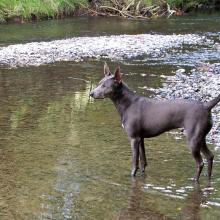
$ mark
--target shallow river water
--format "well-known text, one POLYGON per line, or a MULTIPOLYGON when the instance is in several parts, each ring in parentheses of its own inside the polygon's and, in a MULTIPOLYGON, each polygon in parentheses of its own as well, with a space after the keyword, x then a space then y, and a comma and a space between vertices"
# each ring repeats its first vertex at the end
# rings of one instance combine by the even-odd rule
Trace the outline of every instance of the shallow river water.
MULTIPOLYGON (((33 67, 10 68, 6 66, 0 66, 0 220, 52 219, 56 220, 81 219, 118 219, 122 220, 147 219, 220 219, 220 151, 213 146, 209 145, 215 155, 215 159, 211 186, 207 187, 206 177, 202 174, 200 184, 195 184, 192 180, 194 173, 194 162, 185 142, 185 138, 176 131, 164 134, 155 138, 145 140, 148 163, 147 173, 144 178, 139 175, 135 178, 130 178, 131 156, 128 138, 121 128, 120 119, 113 105, 109 100, 95 101, 89 98, 89 92, 102 79, 103 59, 99 60, 90 59, 79 62, 59 62, 33 67)), ((180 67, 191 69, 196 62, 203 61, 215 62, 220 60, 219 51, 212 47, 212 43, 218 42, 220 27, 220 16, 203 16, 201 17, 172 18, 168 20, 144 21, 133 21, 117 19, 100 19, 83 18, 41 22, 32 24, 12 25, 0 25, 0 46, 37 41, 48 41, 73 37, 148 33, 155 34, 186 34, 191 33, 204 36, 212 42, 204 46, 199 45, 167 51, 165 55, 156 59, 154 57, 144 56, 113 62, 107 60, 112 71, 119 62, 124 75, 124 79, 131 88, 141 94, 148 96, 154 94, 144 91, 144 87, 158 88, 162 86, 165 75, 171 75, 180 67)))

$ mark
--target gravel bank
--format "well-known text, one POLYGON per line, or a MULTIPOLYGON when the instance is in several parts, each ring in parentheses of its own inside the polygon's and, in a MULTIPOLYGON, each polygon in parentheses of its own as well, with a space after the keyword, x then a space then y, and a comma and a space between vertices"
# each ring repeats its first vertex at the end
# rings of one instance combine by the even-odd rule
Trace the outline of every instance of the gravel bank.
POLYGON ((103 58, 107 58, 113 60, 119 60, 128 59, 144 55, 149 55, 152 57, 159 57, 169 49, 174 48, 182 48, 184 45, 197 46, 210 44, 210 41, 206 37, 193 34, 175 35, 163 35, 141 34, 139 35, 118 35, 94 37, 80 37, 62 40, 58 40, 49 42, 36 42, 12 45, 5 47, 0 47, 0 65, 6 65, 11 67, 24 66, 38 66, 44 64, 53 63, 59 61, 79 61, 83 59, 90 58, 96 59, 103 58))
MULTIPOLYGON (((158 95, 155 97, 160 98, 169 99, 179 99, 177 98, 191 99, 203 101, 207 101, 214 98, 220 94, 220 63, 213 64, 201 64, 199 65, 188 73, 185 72, 185 69, 177 69, 175 76, 171 76, 167 77, 163 85, 163 88, 157 89, 155 90, 158 95)), ((220 103, 214 107, 212 111, 213 115, 213 119, 214 125, 207 138, 208 142, 216 145, 220 150, 220 103)))

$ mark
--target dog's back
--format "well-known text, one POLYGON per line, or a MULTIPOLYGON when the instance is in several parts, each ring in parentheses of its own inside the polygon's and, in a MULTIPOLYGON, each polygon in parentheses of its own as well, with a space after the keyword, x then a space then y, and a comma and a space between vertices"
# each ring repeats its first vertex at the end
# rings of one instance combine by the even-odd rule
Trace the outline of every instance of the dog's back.
POLYGON ((203 103, 196 101, 180 100, 166 101, 162 101, 150 99, 144 97, 140 97, 136 96, 136 97, 130 105, 126 110, 123 117, 122 122, 125 129, 131 137, 138 136, 145 138, 156 136, 166 131, 177 128, 184 128, 186 129, 193 124, 198 123, 205 118, 207 123, 210 119, 210 112, 204 107, 203 103))

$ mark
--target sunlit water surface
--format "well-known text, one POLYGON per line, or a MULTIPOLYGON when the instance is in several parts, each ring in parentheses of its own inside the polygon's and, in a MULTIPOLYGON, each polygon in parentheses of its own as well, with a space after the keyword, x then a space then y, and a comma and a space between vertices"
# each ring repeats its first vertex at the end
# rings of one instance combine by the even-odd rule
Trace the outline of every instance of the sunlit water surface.
MULTIPOLYGON (((167 133, 155 138, 145 140, 148 165, 146 177, 142 177, 138 174, 137 178, 130 178, 131 156, 128 138, 121 128, 119 116, 110 100, 96 101, 89 98, 89 93, 102 77, 103 61, 87 61, 78 63, 70 62, 58 63, 31 68, 9 69, 5 67, 0 67, 0 219, 6 220, 19 219, 25 220, 36 219, 121 219, 125 220, 144 219, 220 219, 220 152, 214 150, 215 146, 210 146, 215 155, 212 184, 208 189, 206 177, 202 175, 200 185, 194 184, 192 180, 194 173, 194 162, 185 142, 185 138, 177 131, 173 133, 167 133)), ((42 22, 34 24, 16 25, 2 25, 0 31, 0 44, 5 45, 13 43, 57 39, 75 36, 93 36, 113 34, 153 33, 202 33, 217 41, 220 17, 199 17, 195 18, 183 18, 145 22, 110 19, 82 19, 42 22)), ((146 86, 156 88, 162 86, 164 75, 170 75, 179 67, 191 68, 193 63, 189 59, 181 55, 166 59, 156 60, 152 66, 152 60, 140 59, 128 60, 120 64, 124 75, 124 79, 132 89, 143 95, 154 95, 142 89, 146 86)), ((195 50, 199 58, 215 62, 218 56, 215 50, 210 50, 203 53, 203 48, 195 50)), ((109 61, 111 69, 115 68, 116 64, 109 61)))

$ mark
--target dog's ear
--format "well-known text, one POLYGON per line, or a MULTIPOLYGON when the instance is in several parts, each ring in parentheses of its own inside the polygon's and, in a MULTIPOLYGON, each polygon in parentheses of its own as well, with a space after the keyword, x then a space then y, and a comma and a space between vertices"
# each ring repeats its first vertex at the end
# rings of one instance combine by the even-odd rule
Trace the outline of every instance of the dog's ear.
POLYGON ((104 64, 104 75, 107 76, 111 75, 109 68, 106 62, 104 64))
POLYGON ((118 66, 115 71, 114 77, 116 82, 121 83, 122 81, 122 75, 120 69, 120 67, 118 66))

